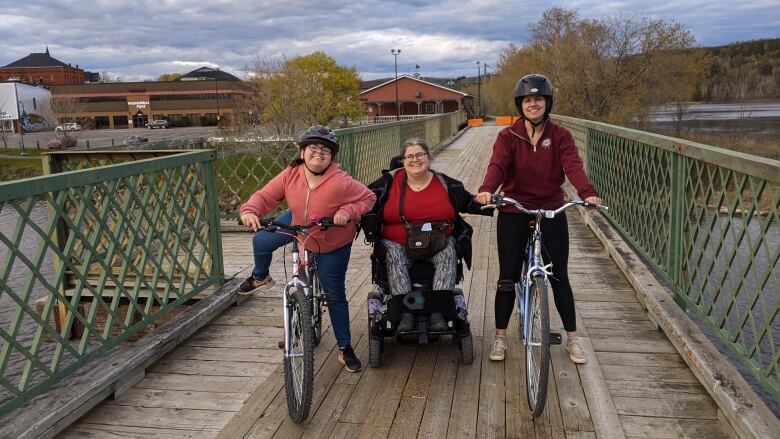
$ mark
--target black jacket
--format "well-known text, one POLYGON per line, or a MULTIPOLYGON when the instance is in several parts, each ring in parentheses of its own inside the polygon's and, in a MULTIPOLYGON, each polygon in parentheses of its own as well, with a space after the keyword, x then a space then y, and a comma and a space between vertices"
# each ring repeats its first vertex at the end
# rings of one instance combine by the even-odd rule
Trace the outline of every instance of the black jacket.
MULTIPOLYGON (((467 267, 471 269, 472 252, 471 237, 474 230, 458 213, 466 213, 492 216, 494 210, 480 210, 481 205, 474 200, 474 196, 465 189, 463 183, 444 174, 432 170, 448 192, 450 201, 456 213, 452 235, 456 240, 456 246, 458 258, 463 258, 467 267)), ((362 217, 361 225, 368 242, 375 242, 381 237, 381 226, 382 210, 388 198, 391 185, 395 175, 403 169, 395 169, 384 172, 382 176, 367 187, 376 194, 377 200, 372 210, 362 217)))

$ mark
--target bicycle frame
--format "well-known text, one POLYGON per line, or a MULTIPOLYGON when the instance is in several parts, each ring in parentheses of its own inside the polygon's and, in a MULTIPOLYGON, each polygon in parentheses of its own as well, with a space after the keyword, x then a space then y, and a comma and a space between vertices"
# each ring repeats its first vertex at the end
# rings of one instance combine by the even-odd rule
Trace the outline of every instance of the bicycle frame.
POLYGON ((529 321, 526 317, 528 313, 530 286, 532 278, 541 277, 546 285, 548 276, 551 275, 551 270, 552 264, 544 265, 541 254, 541 230, 540 226, 543 213, 539 212, 537 215, 532 236, 528 240, 526 245, 522 276, 521 280, 515 284, 516 297, 518 309, 520 313, 523 324, 522 333, 522 344, 525 346, 529 337, 529 321))
MULTIPOLYGON (((291 252, 292 256, 292 277, 285 286, 283 297, 283 309, 287 309, 289 305, 290 295, 291 290, 298 287, 302 287, 306 295, 307 299, 311 300, 311 290, 308 283, 305 279, 305 270, 301 277, 301 267, 308 265, 308 252, 304 250, 303 261, 302 265, 301 263, 299 244, 299 238, 293 234, 292 248, 291 252)), ((285 343, 283 357, 299 357, 303 354, 296 354, 292 353, 292 340, 289 336, 291 328, 288 313, 285 312, 283 317, 284 323, 285 343)))

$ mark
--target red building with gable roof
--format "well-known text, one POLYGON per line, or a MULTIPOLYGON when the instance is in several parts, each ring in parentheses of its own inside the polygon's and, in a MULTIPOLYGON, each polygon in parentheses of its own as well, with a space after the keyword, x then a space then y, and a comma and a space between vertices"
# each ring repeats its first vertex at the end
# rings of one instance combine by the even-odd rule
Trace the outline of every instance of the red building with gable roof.
MULTIPOLYGON (((400 115, 431 115, 452 112, 472 106, 473 97, 463 92, 452 89, 411 76, 403 75, 397 78, 398 92, 398 100, 400 108, 400 115)), ((396 116, 396 79, 391 79, 360 92, 360 100, 364 104, 368 116, 396 116)))
POLYGON ((74 67, 50 56, 48 47, 46 47, 46 51, 42 53, 32 53, 27 56, 2 67, 0 67, 0 81, 17 81, 37 85, 44 85, 49 86, 54 85, 83 84, 85 81, 85 71, 77 67, 79 66, 74 67))

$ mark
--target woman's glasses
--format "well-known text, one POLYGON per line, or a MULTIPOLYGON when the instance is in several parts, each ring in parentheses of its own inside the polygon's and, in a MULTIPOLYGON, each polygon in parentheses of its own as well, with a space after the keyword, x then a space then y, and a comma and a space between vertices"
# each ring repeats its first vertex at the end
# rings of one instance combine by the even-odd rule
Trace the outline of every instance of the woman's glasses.
POLYGON ((415 154, 409 154, 404 156, 403 159, 407 161, 420 160, 427 156, 429 154, 425 152, 419 152, 415 154))
POLYGON ((328 147, 323 146, 316 144, 309 144, 307 146, 310 151, 314 153, 320 153, 324 155, 330 155, 332 154, 332 150, 328 147))

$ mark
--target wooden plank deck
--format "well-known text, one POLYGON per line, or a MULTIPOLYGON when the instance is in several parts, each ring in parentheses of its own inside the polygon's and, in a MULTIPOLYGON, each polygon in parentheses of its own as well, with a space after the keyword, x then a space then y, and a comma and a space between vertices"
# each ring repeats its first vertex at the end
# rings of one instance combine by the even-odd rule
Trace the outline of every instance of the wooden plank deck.
MULTIPOLYGON (((727 438, 718 420, 717 407, 662 333, 657 330, 635 298, 635 292, 591 232, 572 214, 570 218, 571 253, 570 273, 577 303, 579 331, 590 357, 587 365, 573 365, 561 346, 553 346, 548 402, 544 414, 534 421, 528 413, 524 386, 524 357, 517 335, 517 319, 512 319, 510 348, 506 362, 491 362, 484 353, 491 347, 494 324, 493 300, 498 271, 493 218, 469 217, 475 229, 474 264, 461 285, 467 298, 475 345, 475 363, 460 365, 458 348, 448 339, 426 345, 404 344, 388 338, 382 367, 351 374, 338 363, 335 342, 328 329, 316 353, 314 402, 309 420, 297 425, 287 417, 280 352, 274 347, 281 336, 281 289, 284 273, 281 255, 275 257, 272 273, 278 285, 228 310, 146 371, 146 377, 120 398, 103 402, 58 436, 64 438, 239 438, 292 437, 373 438, 396 437, 635 438, 727 438)), ((473 192, 481 181, 498 127, 488 126, 469 129, 460 139, 437 156, 432 166, 462 180, 473 192)), ((353 344, 359 357, 367 364, 366 294, 373 289, 368 261, 370 249, 360 241, 354 244, 347 284, 351 313, 353 344)), ((249 233, 223 234, 226 272, 233 275, 252 264, 249 233)), ((556 311, 551 308, 551 327, 563 330, 556 311)))

